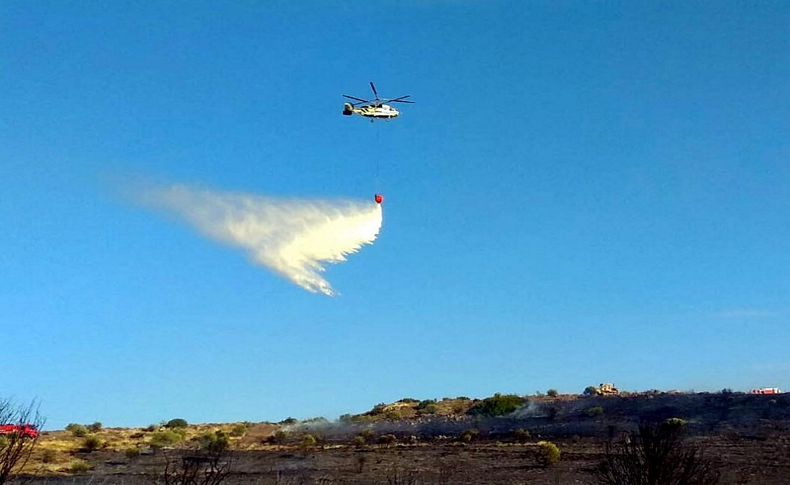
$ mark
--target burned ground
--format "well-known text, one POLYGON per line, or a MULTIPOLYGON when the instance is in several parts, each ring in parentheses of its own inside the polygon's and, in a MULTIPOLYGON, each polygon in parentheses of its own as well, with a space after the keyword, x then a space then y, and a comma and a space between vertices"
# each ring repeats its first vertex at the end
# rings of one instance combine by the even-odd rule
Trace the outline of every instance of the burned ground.
MULTIPOLYGON (((596 483, 591 472, 603 459, 604 443, 634 431, 639 422, 673 419, 683 420, 688 441, 703 448, 705 457, 714 461, 721 472, 721 483, 754 484, 786 484, 790 475, 790 395, 758 396, 739 394, 665 394, 656 393, 614 397, 529 397, 521 408, 507 416, 484 416, 471 412, 478 400, 439 400, 429 414, 419 412, 417 400, 376 407, 375 412, 346 417, 336 422, 316 420, 278 425, 266 424, 247 425, 244 435, 232 440, 232 474, 226 483, 290 484, 313 483, 389 483, 408 484, 477 483, 484 484, 533 483, 537 484, 596 483), (538 442, 551 441, 561 449, 561 459, 555 466, 544 466, 538 458, 538 442), (316 439, 305 441, 306 434, 316 439)), ((83 475, 68 473, 68 469, 37 469, 33 462, 28 469, 37 476, 33 483, 151 483, 162 468, 165 456, 179 456, 178 448, 152 451, 145 446, 146 437, 136 430, 142 455, 132 456, 110 445, 91 453, 71 451, 61 443, 61 453, 88 463, 92 469, 83 475)), ((40 454, 57 434, 52 433, 41 441, 40 454)), ((203 432, 213 425, 203 425, 203 432)))

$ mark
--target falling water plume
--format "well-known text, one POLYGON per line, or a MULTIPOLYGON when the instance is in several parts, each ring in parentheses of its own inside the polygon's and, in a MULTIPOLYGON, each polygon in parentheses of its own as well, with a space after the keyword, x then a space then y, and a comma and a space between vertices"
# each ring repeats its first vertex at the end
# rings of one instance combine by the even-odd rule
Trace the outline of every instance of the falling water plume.
POLYGON ((179 185, 144 190, 142 199, 148 205, 174 213, 192 225, 202 234, 214 240, 244 249, 255 263, 266 267, 308 291, 333 296, 337 293, 321 274, 327 265, 346 261, 347 256, 356 252, 363 246, 374 242, 382 225, 382 209, 379 203, 354 200, 325 200, 285 199, 238 193, 222 192, 179 185))

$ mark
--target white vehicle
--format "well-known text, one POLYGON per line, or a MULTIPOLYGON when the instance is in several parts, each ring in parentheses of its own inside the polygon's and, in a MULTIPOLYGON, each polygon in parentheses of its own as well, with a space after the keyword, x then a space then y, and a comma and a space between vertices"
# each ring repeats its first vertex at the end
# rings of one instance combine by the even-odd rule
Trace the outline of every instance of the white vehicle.
POLYGON ((415 102, 404 100, 411 95, 402 96, 397 98, 383 100, 379 98, 377 91, 373 83, 370 83, 375 99, 371 100, 367 100, 347 95, 343 95, 343 97, 356 101, 355 103, 344 103, 343 115, 349 116, 355 114, 368 118, 372 121, 376 119, 383 119, 387 120, 395 118, 399 116, 399 111, 384 103, 408 103, 412 104, 415 102))

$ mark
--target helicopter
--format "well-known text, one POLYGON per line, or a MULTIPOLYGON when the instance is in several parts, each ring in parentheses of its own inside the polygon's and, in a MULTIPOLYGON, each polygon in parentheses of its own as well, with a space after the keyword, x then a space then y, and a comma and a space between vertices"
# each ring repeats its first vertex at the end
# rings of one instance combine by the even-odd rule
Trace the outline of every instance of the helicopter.
POLYGON ((371 123, 376 119, 383 119, 388 120, 399 116, 399 111, 386 104, 393 102, 413 104, 415 102, 406 100, 411 95, 402 96, 397 98, 381 100, 374 84, 370 82, 371 88, 375 97, 373 100, 366 100, 344 94, 343 97, 356 101, 355 103, 345 102, 342 114, 348 116, 355 114, 371 119, 371 123))

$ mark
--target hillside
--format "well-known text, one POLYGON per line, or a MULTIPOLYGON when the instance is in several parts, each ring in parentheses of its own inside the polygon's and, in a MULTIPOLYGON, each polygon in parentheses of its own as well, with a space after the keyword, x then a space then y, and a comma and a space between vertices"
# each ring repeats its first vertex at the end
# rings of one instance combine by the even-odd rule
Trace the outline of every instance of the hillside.
POLYGON ((601 458, 602 443, 625 432, 633 432, 640 422, 676 419, 683 423, 690 440, 705 445, 708 455, 717 458, 729 483, 783 483, 780 477, 790 475, 790 394, 762 396, 733 393, 705 393, 689 394, 656 392, 618 396, 530 396, 496 395, 485 399, 451 398, 436 400, 403 399, 393 403, 376 405, 369 412, 343 416, 334 422, 321 418, 300 421, 289 419, 279 423, 204 424, 170 427, 165 424, 141 429, 98 429, 86 433, 62 430, 43 433, 38 448, 24 470, 31 476, 53 479, 82 477, 123 479, 125 483, 141 483, 160 473, 168 454, 194 451, 219 439, 225 441, 234 456, 234 483, 268 483, 244 480, 274 480, 283 473, 313 478, 319 475, 339 483, 373 483, 399 466, 403 473, 421 473, 426 483, 439 483, 437 471, 475 473, 505 467, 497 473, 480 475, 478 483, 501 483, 487 480, 492 476, 554 480, 559 474, 582 483, 592 483, 589 472, 601 458), (548 440, 558 444, 563 457, 556 467, 542 467, 533 459, 537 443, 548 440))

